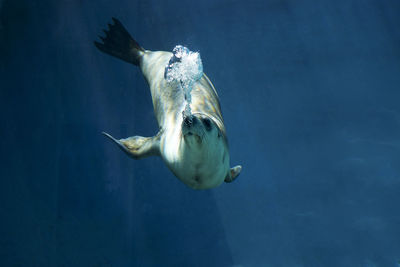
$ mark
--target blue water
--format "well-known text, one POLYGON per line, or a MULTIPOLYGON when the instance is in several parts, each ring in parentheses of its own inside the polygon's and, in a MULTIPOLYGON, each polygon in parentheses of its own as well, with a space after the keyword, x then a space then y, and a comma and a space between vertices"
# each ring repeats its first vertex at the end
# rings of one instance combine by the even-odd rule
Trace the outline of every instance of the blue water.
POLYGON ((399 266, 400 256, 400 2, 396 0, 340 0, 336 1, 288 0, 209 1, 115 0, 82 1, 78 0, 0 0, 0 266, 327 266, 399 266), (230 145, 231 165, 243 165, 242 173, 236 181, 208 191, 194 191, 176 179, 158 157, 135 161, 129 158, 99 133, 106 131, 119 138, 135 135, 152 136, 157 130, 149 90, 138 68, 99 52, 92 43, 113 16, 118 17, 139 43, 147 49, 171 51, 178 43, 200 52, 205 72, 213 82, 219 93, 230 145))

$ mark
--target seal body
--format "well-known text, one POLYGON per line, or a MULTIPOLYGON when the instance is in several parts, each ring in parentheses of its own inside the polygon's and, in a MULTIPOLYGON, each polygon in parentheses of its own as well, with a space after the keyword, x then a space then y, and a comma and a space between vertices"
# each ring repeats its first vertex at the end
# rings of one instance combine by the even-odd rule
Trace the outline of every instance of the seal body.
POLYGON ((133 39, 118 20, 114 19, 114 25, 109 25, 110 29, 107 33, 105 38, 101 37, 103 44, 95 42, 96 46, 102 51, 139 66, 150 88, 155 115, 160 129, 157 135, 153 137, 145 137, 135 136, 118 140, 107 134, 106 135, 119 145, 124 152, 136 159, 154 155, 160 155, 168 167, 178 179, 188 186, 194 189, 207 189, 215 187, 225 181, 230 182, 236 178, 241 170, 241 166, 230 168, 230 160, 225 128, 221 112, 218 95, 212 83, 204 73, 200 79, 194 83, 191 93, 191 106, 192 112, 190 116, 183 115, 186 103, 183 90, 175 83, 168 82, 165 77, 166 67, 174 55, 170 52, 145 50, 133 39))
POLYGON ((211 188, 219 185, 224 181, 229 170, 229 153, 217 94, 212 84, 206 75, 194 84, 191 94, 192 98, 191 108, 193 113, 192 124, 185 124, 182 114, 186 104, 182 89, 174 83, 170 83, 164 78, 165 67, 173 55, 169 52, 158 52, 144 51, 140 66, 143 74, 150 87, 155 114, 160 128, 163 132, 160 141, 160 154, 171 171, 183 182, 192 188, 199 189, 211 188), (206 130, 203 119, 207 119, 212 129, 206 130))

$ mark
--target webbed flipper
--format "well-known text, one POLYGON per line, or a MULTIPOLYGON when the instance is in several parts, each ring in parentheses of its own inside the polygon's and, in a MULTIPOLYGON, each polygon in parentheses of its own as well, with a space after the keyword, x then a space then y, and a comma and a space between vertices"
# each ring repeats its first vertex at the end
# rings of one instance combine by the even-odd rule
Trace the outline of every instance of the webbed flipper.
POLYGON ((145 51, 131 36, 119 20, 112 18, 114 24, 108 24, 110 30, 103 30, 106 35, 105 37, 99 36, 103 43, 95 41, 94 43, 97 48, 103 52, 110 55, 114 56, 132 64, 136 65, 140 65, 140 61, 142 56, 145 51))
POLYGON ((139 159, 144 158, 150 156, 156 156, 160 155, 160 133, 153 137, 134 136, 123 139, 118 140, 113 137, 107 133, 103 132, 103 134, 117 144, 126 154, 135 159, 139 159))
POLYGON ((227 175, 224 181, 227 183, 233 182, 239 175, 242 169, 242 166, 240 165, 238 165, 234 167, 229 170, 227 175))

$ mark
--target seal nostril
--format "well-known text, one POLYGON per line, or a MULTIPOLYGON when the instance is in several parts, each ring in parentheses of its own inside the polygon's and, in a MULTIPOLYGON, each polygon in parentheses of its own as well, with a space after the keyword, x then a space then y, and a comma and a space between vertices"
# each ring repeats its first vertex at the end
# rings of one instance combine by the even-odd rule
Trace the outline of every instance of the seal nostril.
POLYGON ((206 118, 204 119, 202 119, 202 121, 206 130, 209 131, 210 131, 212 127, 210 119, 206 118))
POLYGON ((188 116, 184 118, 184 125, 189 127, 192 126, 193 122, 194 124, 193 117, 189 116, 188 116))

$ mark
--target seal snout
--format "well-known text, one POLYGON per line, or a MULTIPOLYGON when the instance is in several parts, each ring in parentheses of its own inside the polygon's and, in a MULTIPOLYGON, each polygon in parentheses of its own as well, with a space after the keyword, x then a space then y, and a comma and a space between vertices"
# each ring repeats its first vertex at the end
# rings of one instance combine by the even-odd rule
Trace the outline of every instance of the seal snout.
POLYGON ((196 143, 201 143, 204 135, 204 132, 201 126, 200 119, 193 115, 188 115, 190 116, 184 116, 182 124, 182 133, 185 138, 189 137, 190 139, 195 137, 196 143))

